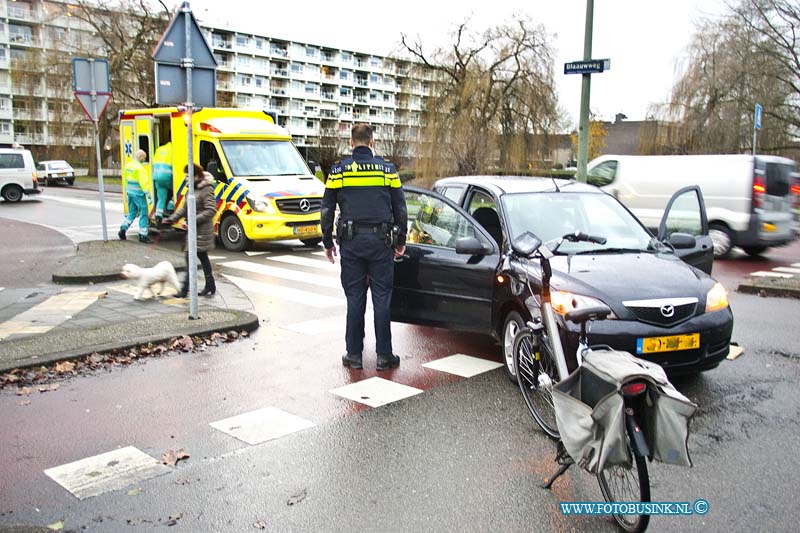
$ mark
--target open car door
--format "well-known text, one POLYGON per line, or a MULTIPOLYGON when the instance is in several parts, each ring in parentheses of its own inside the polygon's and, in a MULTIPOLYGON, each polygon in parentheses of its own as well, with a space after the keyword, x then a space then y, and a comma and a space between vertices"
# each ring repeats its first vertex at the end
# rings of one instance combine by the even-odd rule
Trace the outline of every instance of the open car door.
POLYGON ((392 303, 392 321, 443 327, 447 329, 491 333, 494 280, 500 260, 499 246, 477 222, 453 202, 434 192, 413 187, 404 187, 408 215, 408 230, 405 257, 395 263, 394 284, 392 303))
POLYGON ((713 259, 713 243, 708 234, 708 222, 703 197, 699 186, 690 186, 679 190, 673 195, 668 203, 660 224, 657 239, 673 247, 674 251, 682 260, 704 272, 711 274, 713 259))

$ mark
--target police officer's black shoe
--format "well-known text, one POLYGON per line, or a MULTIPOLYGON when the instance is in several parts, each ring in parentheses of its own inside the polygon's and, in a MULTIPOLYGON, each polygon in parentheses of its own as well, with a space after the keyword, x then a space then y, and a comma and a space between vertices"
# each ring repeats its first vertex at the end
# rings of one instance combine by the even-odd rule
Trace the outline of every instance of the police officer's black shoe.
POLYGON ((125 230, 121 229, 120 229, 118 233, 118 235, 119 239, 124 241, 125 240, 127 239, 126 232, 125 230))
POLYGON ((342 362, 343 366, 348 366, 353 369, 359 369, 363 368, 362 363, 362 354, 355 354, 345 353, 342 357, 342 362))
POLYGON ((385 370, 393 368, 399 367, 400 363, 400 357, 396 355, 389 353, 391 354, 378 354, 377 359, 377 370, 385 370))

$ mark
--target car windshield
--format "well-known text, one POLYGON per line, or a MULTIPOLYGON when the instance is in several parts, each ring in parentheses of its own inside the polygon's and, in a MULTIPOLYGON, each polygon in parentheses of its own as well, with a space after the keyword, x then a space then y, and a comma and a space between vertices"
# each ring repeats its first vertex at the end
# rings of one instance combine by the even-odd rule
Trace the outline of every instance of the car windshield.
POLYGON ((48 163, 49 168, 53 170, 70 170, 71 168, 69 164, 64 161, 56 161, 48 163))
POLYGON ((515 193, 502 196, 502 202, 509 221, 512 241, 527 231, 535 234, 545 243, 553 242, 566 234, 578 231, 607 239, 606 243, 602 245, 588 242, 574 242, 564 241, 557 251, 560 253, 586 253, 610 251, 648 251, 652 237, 628 211, 613 197, 600 193, 570 192, 548 192, 546 193, 515 193))
POLYGON ((283 141, 239 140, 235 141, 221 141, 222 149, 234 175, 244 177, 262 177, 267 178, 275 176, 304 175, 309 173, 308 169, 300 154, 291 142, 283 141))

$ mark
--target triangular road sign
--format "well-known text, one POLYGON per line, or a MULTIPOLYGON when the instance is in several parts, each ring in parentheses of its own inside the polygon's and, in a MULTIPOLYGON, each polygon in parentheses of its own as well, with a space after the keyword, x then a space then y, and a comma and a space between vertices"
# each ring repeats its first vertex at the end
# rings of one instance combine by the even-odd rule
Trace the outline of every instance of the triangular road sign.
POLYGON ((185 19, 189 17, 191 48, 190 52, 194 68, 217 68, 217 62, 208 43, 203 35, 187 1, 183 2, 173 18, 155 49, 152 56, 155 62, 177 65, 181 65, 182 60, 186 55, 186 42, 185 19))
POLYGON ((96 93, 96 102, 97 116, 93 116, 93 109, 91 97, 91 94, 84 92, 74 92, 75 96, 85 112, 93 122, 97 122, 99 117, 102 116, 112 96, 111 93, 96 93))

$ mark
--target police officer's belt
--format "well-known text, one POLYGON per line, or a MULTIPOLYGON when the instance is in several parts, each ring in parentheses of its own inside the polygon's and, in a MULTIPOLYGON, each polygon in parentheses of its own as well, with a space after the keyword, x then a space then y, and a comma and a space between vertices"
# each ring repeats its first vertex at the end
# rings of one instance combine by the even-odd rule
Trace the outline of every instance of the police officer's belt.
POLYGON ((384 223, 366 223, 356 222, 353 226, 354 230, 354 234, 385 234, 388 230, 388 224, 384 223))

